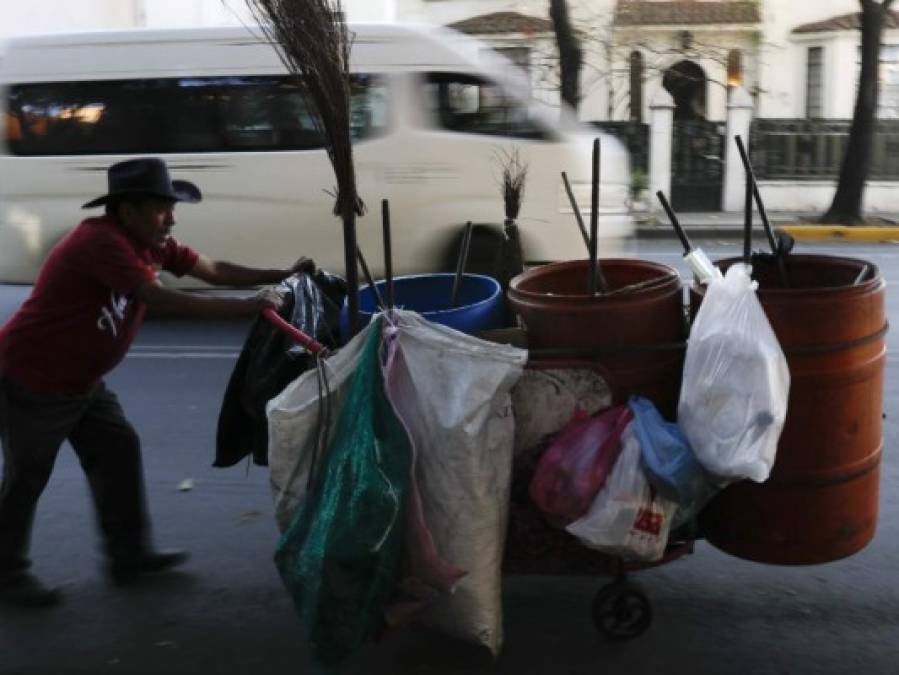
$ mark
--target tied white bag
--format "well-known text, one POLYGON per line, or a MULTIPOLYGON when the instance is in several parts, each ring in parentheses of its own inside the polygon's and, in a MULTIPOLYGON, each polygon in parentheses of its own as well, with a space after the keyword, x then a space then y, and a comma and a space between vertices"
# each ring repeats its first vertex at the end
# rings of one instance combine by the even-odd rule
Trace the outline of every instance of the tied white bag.
POLYGON ((567 531, 575 536, 587 546, 605 553, 632 560, 653 561, 661 559, 665 552, 672 519, 678 504, 658 494, 648 481, 641 467, 641 448, 632 422, 622 434, 622 450, 611 473, 595 498, 586 514, 566 527, 567 531))
MULTIPOLYGON (((346 345, 321 364, 326 370, 328 387, 326 397, 323 401, 318 371, 314 368, 306 372, 285 387, 279 395, 269 401, 266 408, 268 422, 270 479, 275 505, 276 520, 282 532, 287 528, 295 511, 305 501, 307 486, 318 446, 329 449, 336 433, 336 424, 354 374, 361 359, 368 333, 374 324, 370 324, 346 345), (324 438, 318 439, 319 423, 327 417, 328 429, 322 431, 324 438), (331 415, 324 415, 327 408, 331 415)), ((324 458, 318 456, 317 460, 319 467, 324 458)))
POLYGON ((744 479, 760 482, 767 480, 775 460, 778 442, 786 416, 790 377, 786 359, 755 292, 757 284, 751 280, 751 267, 742 263, 732 264, 723 279, 715 279, 709 285, 692 327, 687 349, 678 412, 678 421, 701 464, 723 483, 744 479))
POLYGON ((425 520, 429 525, 439 557, 467 572, 453 592, 424 612, 425 622, 457 637, 483 645, 498 654, 502 640, 501 567, 508 517, 515 426, 510 392, 522 373, 528 352, 513 347, 487 342, 424 319, 413 311, 393 310, 386 316, 395 326, 385 329, 385 341, 394 341, 393 358, 385 367, 388 396, 414 442, 418 453, 416 470, 425 520))

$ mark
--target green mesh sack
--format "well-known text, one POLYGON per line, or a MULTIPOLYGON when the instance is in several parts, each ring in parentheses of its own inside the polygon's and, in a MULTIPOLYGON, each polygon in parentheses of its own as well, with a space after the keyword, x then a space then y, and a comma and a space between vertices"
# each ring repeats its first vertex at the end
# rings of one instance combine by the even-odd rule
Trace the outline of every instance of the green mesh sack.
POLYGON ((336 665, 362 645, 383 623, 382 611, 398 580, 404 543, 405 503, 410 472, 411 442, 385 395, 379 361, 380 322, 370 327, 363 354, 338 419, 336 434, 317 476, 312 492, 293 518, 278 544, 274 560, 304 625, 313 658, 320 664, 336 665))

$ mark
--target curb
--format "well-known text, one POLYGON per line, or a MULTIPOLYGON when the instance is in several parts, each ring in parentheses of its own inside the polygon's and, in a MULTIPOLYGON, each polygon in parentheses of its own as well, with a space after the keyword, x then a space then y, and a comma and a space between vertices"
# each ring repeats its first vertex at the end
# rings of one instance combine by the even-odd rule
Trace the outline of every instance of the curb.
POLYGON ((882 242, 899 241, 899 226, 855 226, 833 225, 784 225, 774 228, 789 235, 798 241, 812 241, 835 240, 882 242))
MULTIPOLYGON (((687 233, 689 237, 699 239, 725 239, 742 238, 743 234, 742 228, 734 227, 726 227, 695 226, 683 225, 684 229, 687 233)), ((650 226, 648 227, 638 227, 635 231, 636 237, 642 239, 669 239, 676 240, 677 236, 674 230, 669 227, 650 226)))

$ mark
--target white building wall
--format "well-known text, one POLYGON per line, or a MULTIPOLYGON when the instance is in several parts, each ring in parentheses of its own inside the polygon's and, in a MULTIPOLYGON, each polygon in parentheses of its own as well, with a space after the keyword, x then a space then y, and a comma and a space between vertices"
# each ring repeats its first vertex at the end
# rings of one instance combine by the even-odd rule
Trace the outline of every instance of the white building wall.
POLYGON ((139 3, 132 0, 80 0, 76 2, 69 0, 31 0, 27 2, 13 2, 13 0, 1 0, 0 5, 0 38, 26 34, 84 30, 95 30, 107 28, 127 28, 136 24, 139 12, 139 3))
MULTIPOLYGON (((253 15, 245 0, 139 0, 144 8, 146 26, 153 27, 171 27, 229 25, 254 22, 253 15)), ((342 6, 350 21, 392 21, 395 17, 395 9, 394 0, 343 0, 342 6)))
MULTIPOLYGON (((8 0, 0 0, 0 37, 37 33, 124 29, 138 27, 150 27, 155 28, 230 25, 253 22, 252 13, 244 0, 33 0, 21 4, 8 0)), ((396 17, 395 0, 343 0, 343 9, 352 21, 393 21, 396 17)))
POLYGON ((764 27, 760 61, 760 94, 757 115, 769 118, 792 118, 805 116, 805 98, 807 47, 820 46, 824 48, 824 113, 826 117, 840 118, 851 117, 855 90, 853 83, 857 81, 857 57, 854 52, 847 56, 847 49, 853 50, 858 46, 859 31, 850 31, 846 34, 827 33, 810 36, 792 34, 793 29, 801 25, 859 11, 858 0, 816 0, 812 2, 800 2, 789 0, 768 0, 763 5, 764 27))

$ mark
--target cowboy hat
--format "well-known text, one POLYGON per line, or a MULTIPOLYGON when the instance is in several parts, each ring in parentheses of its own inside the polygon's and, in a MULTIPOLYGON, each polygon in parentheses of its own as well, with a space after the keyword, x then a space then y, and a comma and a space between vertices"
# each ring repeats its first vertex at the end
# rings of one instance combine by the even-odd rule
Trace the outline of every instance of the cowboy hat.
POLYGON ((191 182, 180 180, 171 180, 165 162, 157 158, 139 158, 115 163, 109 167, 107 173, 109 193, 83 204, 82 208, 92 208, 106 203, 114 199, 127 196, 147 196, 176 201, 196 203, 201 201, 202 195, 198 187, 191 182))

